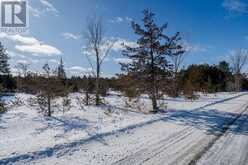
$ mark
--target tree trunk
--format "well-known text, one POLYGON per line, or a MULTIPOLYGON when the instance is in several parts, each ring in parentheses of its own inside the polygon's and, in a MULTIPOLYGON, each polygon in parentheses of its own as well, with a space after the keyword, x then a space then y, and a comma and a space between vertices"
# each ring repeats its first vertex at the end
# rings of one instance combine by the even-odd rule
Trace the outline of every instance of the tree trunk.
POLYGON ((151 112, 152 113, 157 113, 158 109, 157 104, 156 95, 155 97, 153 93, 152 99, 152 103, 153 109, 151 112))
POLYGON ((172 86, 173 89, 172 90, 172 95, 173 97, 177 97, 178 95, 178 90, 177 83, 177 79, 176 77, 173 79, 172 86))
POLYGON ((100 62, 99 55, 97 52, 97 66, 96 81, 96 104, 97 106, 100 105, 100 94, 98 93, 100 93, 99 89, 100 83, 100 62))
POLYGON ((236 92, 240 92, 241 88, 241 81, 240 74, 236 74, 235 77, 235 90, 236 92))
MULTIPOLYGON (((87 107, 89 105, 89 94, 88 91, 86 91, 86 100, 85 101, 86 103, 85 103, 87 107)), ((88 89, 87 89, 88 90, 88 89)))
POLYGON ((48 100, 47 99, 48 103, 48 115, 50 118, 51 114, 51 98, 49 94, 47 98, 48 100))
POLYGON ((157 94, 156 86, 155 71, 154 64, 154 60, 153 51, 149 52, 151 53, 151 70, 152 68, 151 72, 152 76, 151 74, 152 80, 152 87, 151 91, 152 97, 152 102, 153 110, 150 112, 155 113, 157 113, 158 109, 157 105, 157 101, 156 92, 157 94))
POLYGON ((179 77, 178 72, 179 68, 177 64, 173 64, 175 65, 174 75, 173 86, 173 95, 174 97, 178 97, 179 95, 179 77))

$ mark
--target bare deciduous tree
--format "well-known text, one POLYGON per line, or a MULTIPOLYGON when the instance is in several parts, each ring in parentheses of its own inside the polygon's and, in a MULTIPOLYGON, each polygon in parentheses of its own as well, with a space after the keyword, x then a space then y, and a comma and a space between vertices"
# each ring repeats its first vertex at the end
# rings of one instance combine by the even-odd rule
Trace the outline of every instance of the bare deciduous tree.
POLYGON ((230 62, 232 66, 232 68, 235 78, 235 89, 237 92, 241 90, 241 74, 243 67, 244 69, 245 64, 247 64, 248 60, 248 50, 244 49, 241 49, 234 51, 230 57, 230 62))
POLYGON ((28 73, 28 67, 31 65, 26 63, 20 62, 16 65, 16 67, 19 71, 19 74, 24 76, 24 78, 26 78, 28 73))
POLYGON ((191 34, 189 32, 185 32, 181 34, 182 38, 184 38, 185 39, 181 41, 181 44, 183 48, 183 53, 181 53, 175 56, 169 56, 171 57, 171 61, 173 65, 173 90, 172 88, 174 97, 177 97, 179 94, 179 80, 178 74, 180 71, 182 69, 185 58, 188 54, 194 51, 194 46, 193 46, 189 43, 191 34))
POLYGON ((173 93, 174 97, 176 97, 179 95, 179 91, 178 87, 179 89, 178 85, 179 87, 178 80, 178 74, 181 68, 186 54, 184 53, 179 54, 174 56, 171 56, 171 60, 173 65, 173 80, 174 78, 173 83, 173 93))
POLYGON ((85 35, 87 42, 86 52, 84 53, 92 69, 92 74, 94 75, 96 82, 95 81, 96 86, 95 87, 96 101, 96 105, 100 105, 100 85, 101 69, 102 64, 108 55, 112 48, 115 42, 116 41, 111 41, 104 38, 104 33, 102 19, 98 17, 94 17, 90 19, 89 18, 87 25, 85 35))

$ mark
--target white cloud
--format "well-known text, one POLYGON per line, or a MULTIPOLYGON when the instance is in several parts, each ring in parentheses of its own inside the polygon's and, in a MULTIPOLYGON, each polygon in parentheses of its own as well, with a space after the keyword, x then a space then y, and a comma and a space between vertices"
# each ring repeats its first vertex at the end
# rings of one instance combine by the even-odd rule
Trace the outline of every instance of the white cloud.
POLYGON ((87 72, 93 70, 90 68, 84 68, 80 66, 73 66, 68 69, 70 70, 79 71, 83 72, 87 72))
POLYGON ((89 50, 87 49, 89 48, 82 48, 82 54, 89 56, 91 56, 95 53, 93 51, 89 50))
POLYGON ((40 17, 42 13, 42 11, 29 5, 28 8, 30 13, 35 17, 40 17))
POLYGON ((37 55, 35 56, 42 55, 48 55, 46 56, 58 55, 62 53, 60 50, 50 45, 46 44, 45 44, 37 39, 33 37, 30 37, 18 35, 9 35, 5 33, 0 33, 0 38, 5 39, 11 40, 12 41, 16 43, 15 48, 17 50, 24 53, 30 53, 33 55, 37 55))
POLYGON ((58 11, 51 3, 46 0, 40 0, 41 4, 44 6, 46 11, 48 12, 52 12, 56 14, 60 13, 58 11))
POLYGON ((17 59, 19 60, 15 59, 10 59, 12 60, 12 64, 16 65, 16 64, 20 63, 23 64, 30 64, 28 65, 40 63, 41 61, 37 59, 27 58, 23 59, 17 59))
POLYGON ((132 62, 132 60, 127 58, 115 58, 114 61, 115 62, 118 64, 121 63, 127 64, 132 62))
POLYGON ((115 22, 123 22, 124 20, 124 19, 120 17, 116 17, 115 20, 115 22))
POLYGON ((16 45, 15 48, 19 51, 27 53, 30 53, 34 55, 48 55, 46 56, 60 55, 62 52, 56 48, 52 46, 44 44, 38 43, 40 44, 26 45, 16 45))
MULTIPOLYGON (((137 45, 137 43, 130 41, 120 38, 110 37, 112 38, 106 38, 104 39, 104 43, 101 47, 101 52, 106 52, 106 51, 112 43, 114 43, 112 47, 111 51, 119 52, 123 50, 125 48, 124 45, 132 47, 136 47, 137 45)), ((83 53, 84 54, 88 56, 94 55, 94 53, 92 49, 88 49, 87 47, 83 47, 82 49, 83 53)))
POLYGON ((67 33, 62 33, 62 36, 67 39, 72 39, 76 40, 80 39, 81 36, 80 35, 76 35, 71 33, 65 32, 67 33))
POLYGON ((110 20, 109 22, 112 23, 124 23, 122 22, 130 23, 133 19, 129 17, 115 17, 115 18, 110 20))
POLYGON ((55 59, 54 59, 50 59, 49 62, 57 64, 61 63, 57 60, 55 59))
POLYGON ((16 42, 23 44, 25 44, 29 45, 39 43, 39 41, 33 37, 25 37, 18 34, 19 35, 9 35, 6 33, 0 33, 0 38, 3 39, 8 39, 13 41, 16 42))
POLYGON ((117 78, 117 75, 114 74, 102 73, 102 77, 105 78, 114 78, 112 77, 117 78))
POLYGON ((201 52, 206 52, 207 50, 208 49, 204 47, 199 44, 193 44, 186 41, 183 41, 182 44, 183 47, 186 52, 194 52, 192 53, 201 52))
POLYGON ((40 61, 41 60, 35 59, 30 59, 31 63, 39 63, 40 61))
POLYGON ((51 13, 56 16, 58 16, 59 12, 54 6, 53 4, 46 0, 40 0, 40 7, 36 8, 29 5, 28 7, 31 14, 35 17, 39 17, 43 14, 47 13, 51 13))
POLYGON ((120 38, 118 38, 114 39, 116 38, 112 39, 117 41, 115 43, 113 46, 113 50, 117 52, 120 51, 122 51, 124 49, 124 45, 132 47, 137 47, 137 43, 132 41, 130 41, 120 38))
POLYGON ((222 3, 223 9, 224 7, 227 11, 231 12, 240 13, 247 13, 248 11, 247 4, 239 0, 224 0, 224 2, 222 3))
POLYGON ((7 49, 7 52, 9 56, 9 57, 13 58, 16 57, 25 58, 27 57, 23 55, 13 51, 8 51, 7 49))
POLYGON ((30 64, 30 62, 26 60, 17 60, 16 63, 19 64, 17 63, 24 64, 30 64))
POLYGON ((133 21, 133 19, 129 17, 125 17, 125 20, 129 22, 133 21))
POLYGON ((67 72, 71 75, 75 75, 80 76, 83 74, 84 75, 92 75, 92 69, 90 68, 86 68, 79 66, 73 66, 69 68, 66 68, 67 72))

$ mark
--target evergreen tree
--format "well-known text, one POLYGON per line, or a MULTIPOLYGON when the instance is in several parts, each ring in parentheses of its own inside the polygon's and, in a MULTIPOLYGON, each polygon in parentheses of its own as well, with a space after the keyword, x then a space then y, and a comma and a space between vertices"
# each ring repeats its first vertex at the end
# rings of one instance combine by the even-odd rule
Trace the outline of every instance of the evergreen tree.
POLYGON ((65 68, 64 70, 64 65, 62 57, 61 57, 59 65, 57 69, 58 78, 63 79, 67 78, 66 77, 65 68))
POLYGON ((9 59, 8 54, 6 50, 0 41, 0 74, 2 75, 6 75, 10 73, 10 71, 8 61, 9 59))
POLYGON ((152 100, 152 104, 153 108, 152 112, 157 112, 158 108, 157 103, 158 96, 159 83, 165 75, 164 73, 167 73, 170 68, 167 58, 169 56, 175 56, 184 53, 182 46, 177 43, 181 39, 178 33, 171 37, 167 36, 163 31, 167 28, 167 24, 163 25, 160 27, 155 24, 154 19, 154 14, 149 10, 143 10, 144 16, 143 21, 144 25, 143 27, 136 23, 132 22, 132 27, 135 33, 140 36, 137 42, 137 46, 135 47, 125 46, 125 50, 123 51, 123 55, 128 58, 132 60, 132 62, 127 64, 122 64, 122 70, 134 75, 140 82, 140 87, 144 92, 148 93, 151 100, 152 100))
POLYGON ((218 68, 225 73, 231 73, 230 64, 225 61, 220 61, 218 65, 218 68))
POLYGON ((56 74, 54 74, 54 69, 51 68, 47 62, 42 68, 44 71, 44 77, 40 77, 39 81, 38 79, 38 84, 37 88, 39 89, 38 102, 40 107, 42 111, 44 111, 47 116, 51 116, 52 114, 52 102, 55 97, 60 96, 64 96, 68 93, 65 93, 65 87, 60 79, 59 80, 56 74))

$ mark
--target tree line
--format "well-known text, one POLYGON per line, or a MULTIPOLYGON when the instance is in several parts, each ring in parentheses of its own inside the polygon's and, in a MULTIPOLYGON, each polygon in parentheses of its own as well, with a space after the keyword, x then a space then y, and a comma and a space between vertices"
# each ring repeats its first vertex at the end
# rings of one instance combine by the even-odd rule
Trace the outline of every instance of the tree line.
POLYGON ((102 78, 101 74, 103 69, 102 64, 110 52, 116 40, 109 41, 105 39, 103 25, 101 19, 95 17, 89 20, 86 29, 85 36, 87 43, 86 49, 89 53, 85 54, 91 67, 91 74, 80 77, 73 76, 69 78, 66 75, 62 57, 60 63, 57 67, 52 68, 46 63, 42 69, 44 74, 33 73, 28 70, 29 65, 25 64, 16 64, 20 74, 14 76, 10 74, 8 59, 8 53, 2 44, 0 44, 0 87, 1 93, 6 92, 22 92, 36 94, 38 98, 38 102, 44 110, 48 116, 51 116, 51 100, 59 96, 65 97, 65 104, 70 102, 67 96, 72 92, 81 92, 84 97, 81 101, 87 105, 92 104, 99 105, 104 103, 104 98, 110 90, 120 91, 125 96, 131 99, 136 98, 145 93, 152 102, 152 107, 151 112, 155 113, 159 110, 158 100, 165 95, 176 97, 183 95, 191 100, 196 97, 195 92, 200 92, 211 93, 225 91, 236 91, 247 90, 248 86, 248 80, 246 75, 242 74, 242 70, 247 62, 248 58, 248 54, 246 50, 242 49, 238 50, 231 56, 229 61, 222 61, 215 65, 203 64, 195 64, 191 65, 186 68, 182 68, 182 64, 185 56, 186 51, 182 43, 182 38, 179 32, 170 36, 165 33, 169 24, 164 24, 160 26, 155 23, 155 14, 148 10, 144 10, 143 13, 142 25, 134 22, 131 23, 133 31, 138 37, 135 46, 126 45, 123 42, 123 48, 122 55, 131 61, 127 63, 120 63, 122 73, 112 78, 102 78))

